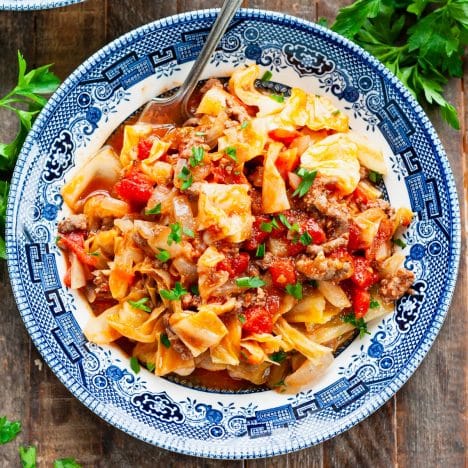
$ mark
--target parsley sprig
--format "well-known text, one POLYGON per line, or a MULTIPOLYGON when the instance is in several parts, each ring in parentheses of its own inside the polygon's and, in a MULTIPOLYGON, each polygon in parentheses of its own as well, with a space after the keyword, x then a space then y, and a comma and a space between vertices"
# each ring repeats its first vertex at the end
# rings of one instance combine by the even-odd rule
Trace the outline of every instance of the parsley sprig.
POLYGON ((362 338, 367 334, 371 335, 367 328, 367 324, 362 317, 358 319, 355 315, 354 312, 342 317, 343 322, 348 323, 354 326, 359 332, 360 339, 361 338, 362 338))
POLYGON ((144 297, 136 301, 129 300, 127 301, 131 307, 135 308, 136 309, 142 310, 148 313, 151 313, 152 309, 148 306, 146 305, 149 300, 149 298, 148 297, 144 297))
POLYGON ((166 299, 171 301, 178 300, 184 295, 188 293, 188 291, 182 286, 180 282, 176 282, 174 288, 170 290, 166 290, 162 289, 159 292, 161 296, 162 297, 166 299))
POLYGON ((27 63, 22 55, 18 50, 18 73, 17 84, 13 89, 0 99, 0 107, 15 113, 19 121, 19 129, 14 139, 8 143, 0 143, 0 189, 0 258, 6 258, 6 250, 3 235, 5 224, 7 199, 9 188, 8 181, 26 137, 37 115, 48 101, 44 96, 53 93, 61 82, 50 70, 51 64, 27 71, 27 63))
POLYGON ((459 122, 456 110, 443 96, 443 89, 451 77, 463 77, 463 61, 464 49, 468 43, 468 6, 465 0, 407 0, 399 2, 390 2, 386 0, 358 0, 350 5, 341 9, 331 29, 351 39, 383 62, 409 89, 413 93, 420 103, 438 106, 444 119, 454 128, 459 129, 459 122))
POLYGON ((244 288, 255 288, 265 286, 266 283, 260 278, 258 277, 240 277, 242 278, 237 278, 236 281, 237 286, 244 288))
POLYGON ((9 421, 5 416, 0 419, 0 446, 14 440, 21 430, 21 423, 17 421, 9 421))
POLYGON ((302 179, 297 189, 294 191, 293 196, 298 196, 301 198, 305 196, 309 190, 313 183, 317 174, 317 171, 311 171, 302 167, 298 169, 297 173, 302 179))

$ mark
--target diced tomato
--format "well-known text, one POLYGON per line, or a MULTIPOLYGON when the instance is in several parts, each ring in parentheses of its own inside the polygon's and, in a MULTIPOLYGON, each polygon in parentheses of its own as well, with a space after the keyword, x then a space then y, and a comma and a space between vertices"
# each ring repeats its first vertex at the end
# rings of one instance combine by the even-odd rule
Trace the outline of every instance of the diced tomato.
POLYGON ((360 229, 355 223, 351 222, 349 226, 349 230, 348 249, 350 252, 363 249, 366 246, 362 243, 361 236, 361 231, 360 229))
POLYGON ((320 226, 314 219, 310 218, 309 218, 305 224, 303 228, 308 232, 312 239, 314 244, 321 244, 325 242, 326 240, 326 235, 322 228, 320 226))
POLYGON ((280 293, 274 288, 269 288, 267 291, 266 307, 268 311, 272 316, 276 314, 278 312, 280 305, 281 297, 281 293, 280 293))
POLYGON ((234 184, 242 184, 248 182, 244 174, 233 166, 231 165, 228 166, 212 165, 211 172, 213 179, 213 183, 234 184))
POLYGON ((66 287, 71 288, 71 269, 72 268, 68 267, 65 276, 63 277, 63 281, 66 287))
POLYGON ((248 308, 244 311, 245 319, 246 319, 242 327, 244 332, 250 334, 271 333, 273 328, 273 323, 272 316, 266 308, 259 306, 253 306, 248 308))
POLYGON ((153 185, 150 179, 143 173, 134 168, 132 168, 115 186, 115 190, 119 197, 132 204, 139 205, 146 204, 153 192, 153 185))
POLYGON ((80 262, 91 267, 96 268, 98 260, 97 257, 91 255, 86 252, 84 248, 84 241, 85 233, 82 231, 76 231, 65 234, 61 234, 59 237, 58 242, 59 247, 67 249, 75 254, 80 262))
POLYGON ((218 263, 216 267, 218 271, 223 270, 229 273, 230 278, 238 277, 240 275, 248 268, 250 256, 246 252, 242 252, 237 256, 227 256, 225 259, 218 263))
POLYGON ((133 283, 135 276, 133 273, 129 273, 122 269, 117 267, 117 268, 112 269, 115 275, 119 280, 120 281, 124 283, 131 284, 133 283))
POLYGON ((370 294, 367 290, 358 287, 354 287, 351 291, 351 300, 353 308, 356 318, 361 318, 365 316, 369 309, 370 305, 370 294))
POLYGON ((298 152, 297 148, 290 148, 280 153, 277 159, 276 158, 275 164, 282 177, 287 180, 288 173, 295 170, 299 164, 299 159, 298 152))
POLYGON ((299 136, 300 136, 300 133, 294 130, 292 131, 284 129, 275 129, 268 132, 269 137, 274 140, 277 141, 281 142, 288 146, 293 140, 299 136))
POLYGON ((283 287, 288 284, 292 284, 296 283, 296 276, 294 263, 289 259, 278 259, 273 262, 269 268, 270 273, 272 277, 273 284, 279 287, 283 287))
POLYGON ((138 159, 141 160, 147 159, 149 157, 151 148, 153 143, 153 139, 147 138, 142 140, 138 143, 137 150, 138 159))
POLYGON ((369 260, 362 257, 354 256, 353 258, 354 272, 351 281, 357 286, 364 289, 367 289, 378 281, 379 277, 374 271, 369 260))
POLYGON ((354 191, 352 194, 353 197, 356 202, 356 203, 367 204, 369 200, 363 190, 358 186, 354 191))
POLYGON ((292 240, 287 240, 288 244, 287 249, 287 255, 290 256, 295 256, 305 251, 307 247, 300 242, 299 241, 295 242, 291 241, 292 240))
POLYGON ((257 249, 257 247, 267 239, 270 233, 265 232, 260 229, 261 224, 265 222, 266 223, 270 221, 270 218, 262 215, 263 216, 256 216, 253 223, 251 237, 246 241, 244 246, 246 250, 251 251, 257 249))

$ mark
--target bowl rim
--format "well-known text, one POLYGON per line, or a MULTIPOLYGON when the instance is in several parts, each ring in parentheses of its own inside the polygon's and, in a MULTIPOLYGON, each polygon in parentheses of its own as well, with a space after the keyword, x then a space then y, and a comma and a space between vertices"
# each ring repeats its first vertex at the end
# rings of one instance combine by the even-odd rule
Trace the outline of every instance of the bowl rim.
POLYGON ((0 0, 0 11, 25 11, 40 10, 44 10, 62 7, 78 3, 81 3, 86 0, 0 0))
MULTIPOLYGON (((104 405, 93 398, 85 395, 73 378, 51 351, 33 321, 34 315, 22 296, 18 280, 11 283, 16 303, 28 333, 37 349, 48 365, 64 386, 84 405, 106 422, 134 437, 155 446, 182 454, 217 459, 247 459, 262 458, 290 453, 319 444, 344 432, 365 419, 386 403, 407 381, 419 366, 431 348, 447 316, 457 281, 461 249, 461 226, 458 194, 450 164, 440 141, 428 117, 407 88, 380 62, 361 47, 340 35, 315 23, 290 15, 268 10, 242 8, 236 14, 234 19, 245 19, 255 21, 272 21, 297 29, 314 32, 355 54, 377 73, 388 81, 414 111, 416 119, 433 150, 437 161, 444 177, 452 237, 449 247, 448 263, 452 268, 448 275, 443 293, 434 307, 438 308, 438 312, 427 332, 421 337, 420 341, 406 365, 383 390, 361 406, 336 428, 324 432, 321 436, 293 446, 290 440, 272 451, 267 448, 261 453, 218 453, 213 453, 208 450, 192 450, 173 444, 166 444, 122 424, 117 416, 104 405)), ((49 100, 37 118, 26 139, 18 158, 11 182, 7 209, 6 242, 9 278, 16 278, 19 262, 15 259, 16 243, 13 214, 22 170, 40 127, 66 94, 68 89, 76 84, 77 79, 84 74, 93 66, 112 55, 114 49, 159 28, 193 19, 213 18, 220 10, 211 8, 186 12, 162 18, 138 27, 116 38, 97 51, 77 67, 65 80, 49 100)))

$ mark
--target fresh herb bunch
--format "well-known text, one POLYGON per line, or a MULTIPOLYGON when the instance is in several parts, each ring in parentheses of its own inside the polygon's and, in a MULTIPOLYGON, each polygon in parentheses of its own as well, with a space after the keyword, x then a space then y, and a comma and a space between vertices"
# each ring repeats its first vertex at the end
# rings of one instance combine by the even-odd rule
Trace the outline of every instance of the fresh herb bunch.
POLYGON ((463 77, 463 59, 464 49, 468 43, 468 2, 464 0, 358 0, 340 10, 332 29, 355 42, 375 56, 401 80, 421 103, 439 106, 443 118, 455 129, 460 128, 456 110, 443 96, 443 88, 451 77, 463 77))
POLYGON ((18 50, 18 77, 16 86, 8 93, 0 99, 0 107, 14 112, 19 120, 19 129, 15 138, 10 143, 0 143, 0 258, 6 258, 5 242, 3 236, 5 225, 7 199, 9 188, 9 181, 19 153, 27 135, 37 115, 48 101, 44 96, 53 93, 60 83, 59 78, 50 71, 51 64, 27 71, 27 63, 22 55, 18 50))

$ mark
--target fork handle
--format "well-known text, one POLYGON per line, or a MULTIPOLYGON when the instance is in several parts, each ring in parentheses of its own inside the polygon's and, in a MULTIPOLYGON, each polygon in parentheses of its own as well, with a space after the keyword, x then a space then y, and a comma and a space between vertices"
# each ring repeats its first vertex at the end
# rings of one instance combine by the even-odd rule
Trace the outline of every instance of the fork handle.
POLYGON ((188 101, 191 95, 198 83, 205 67, 212 53, 213 53, 239 7, 241 6, 243 0, 225 0, 202 49, 179 91, 179 99, 181 99, 183 112, 188 116, 187 107, 188 101))

